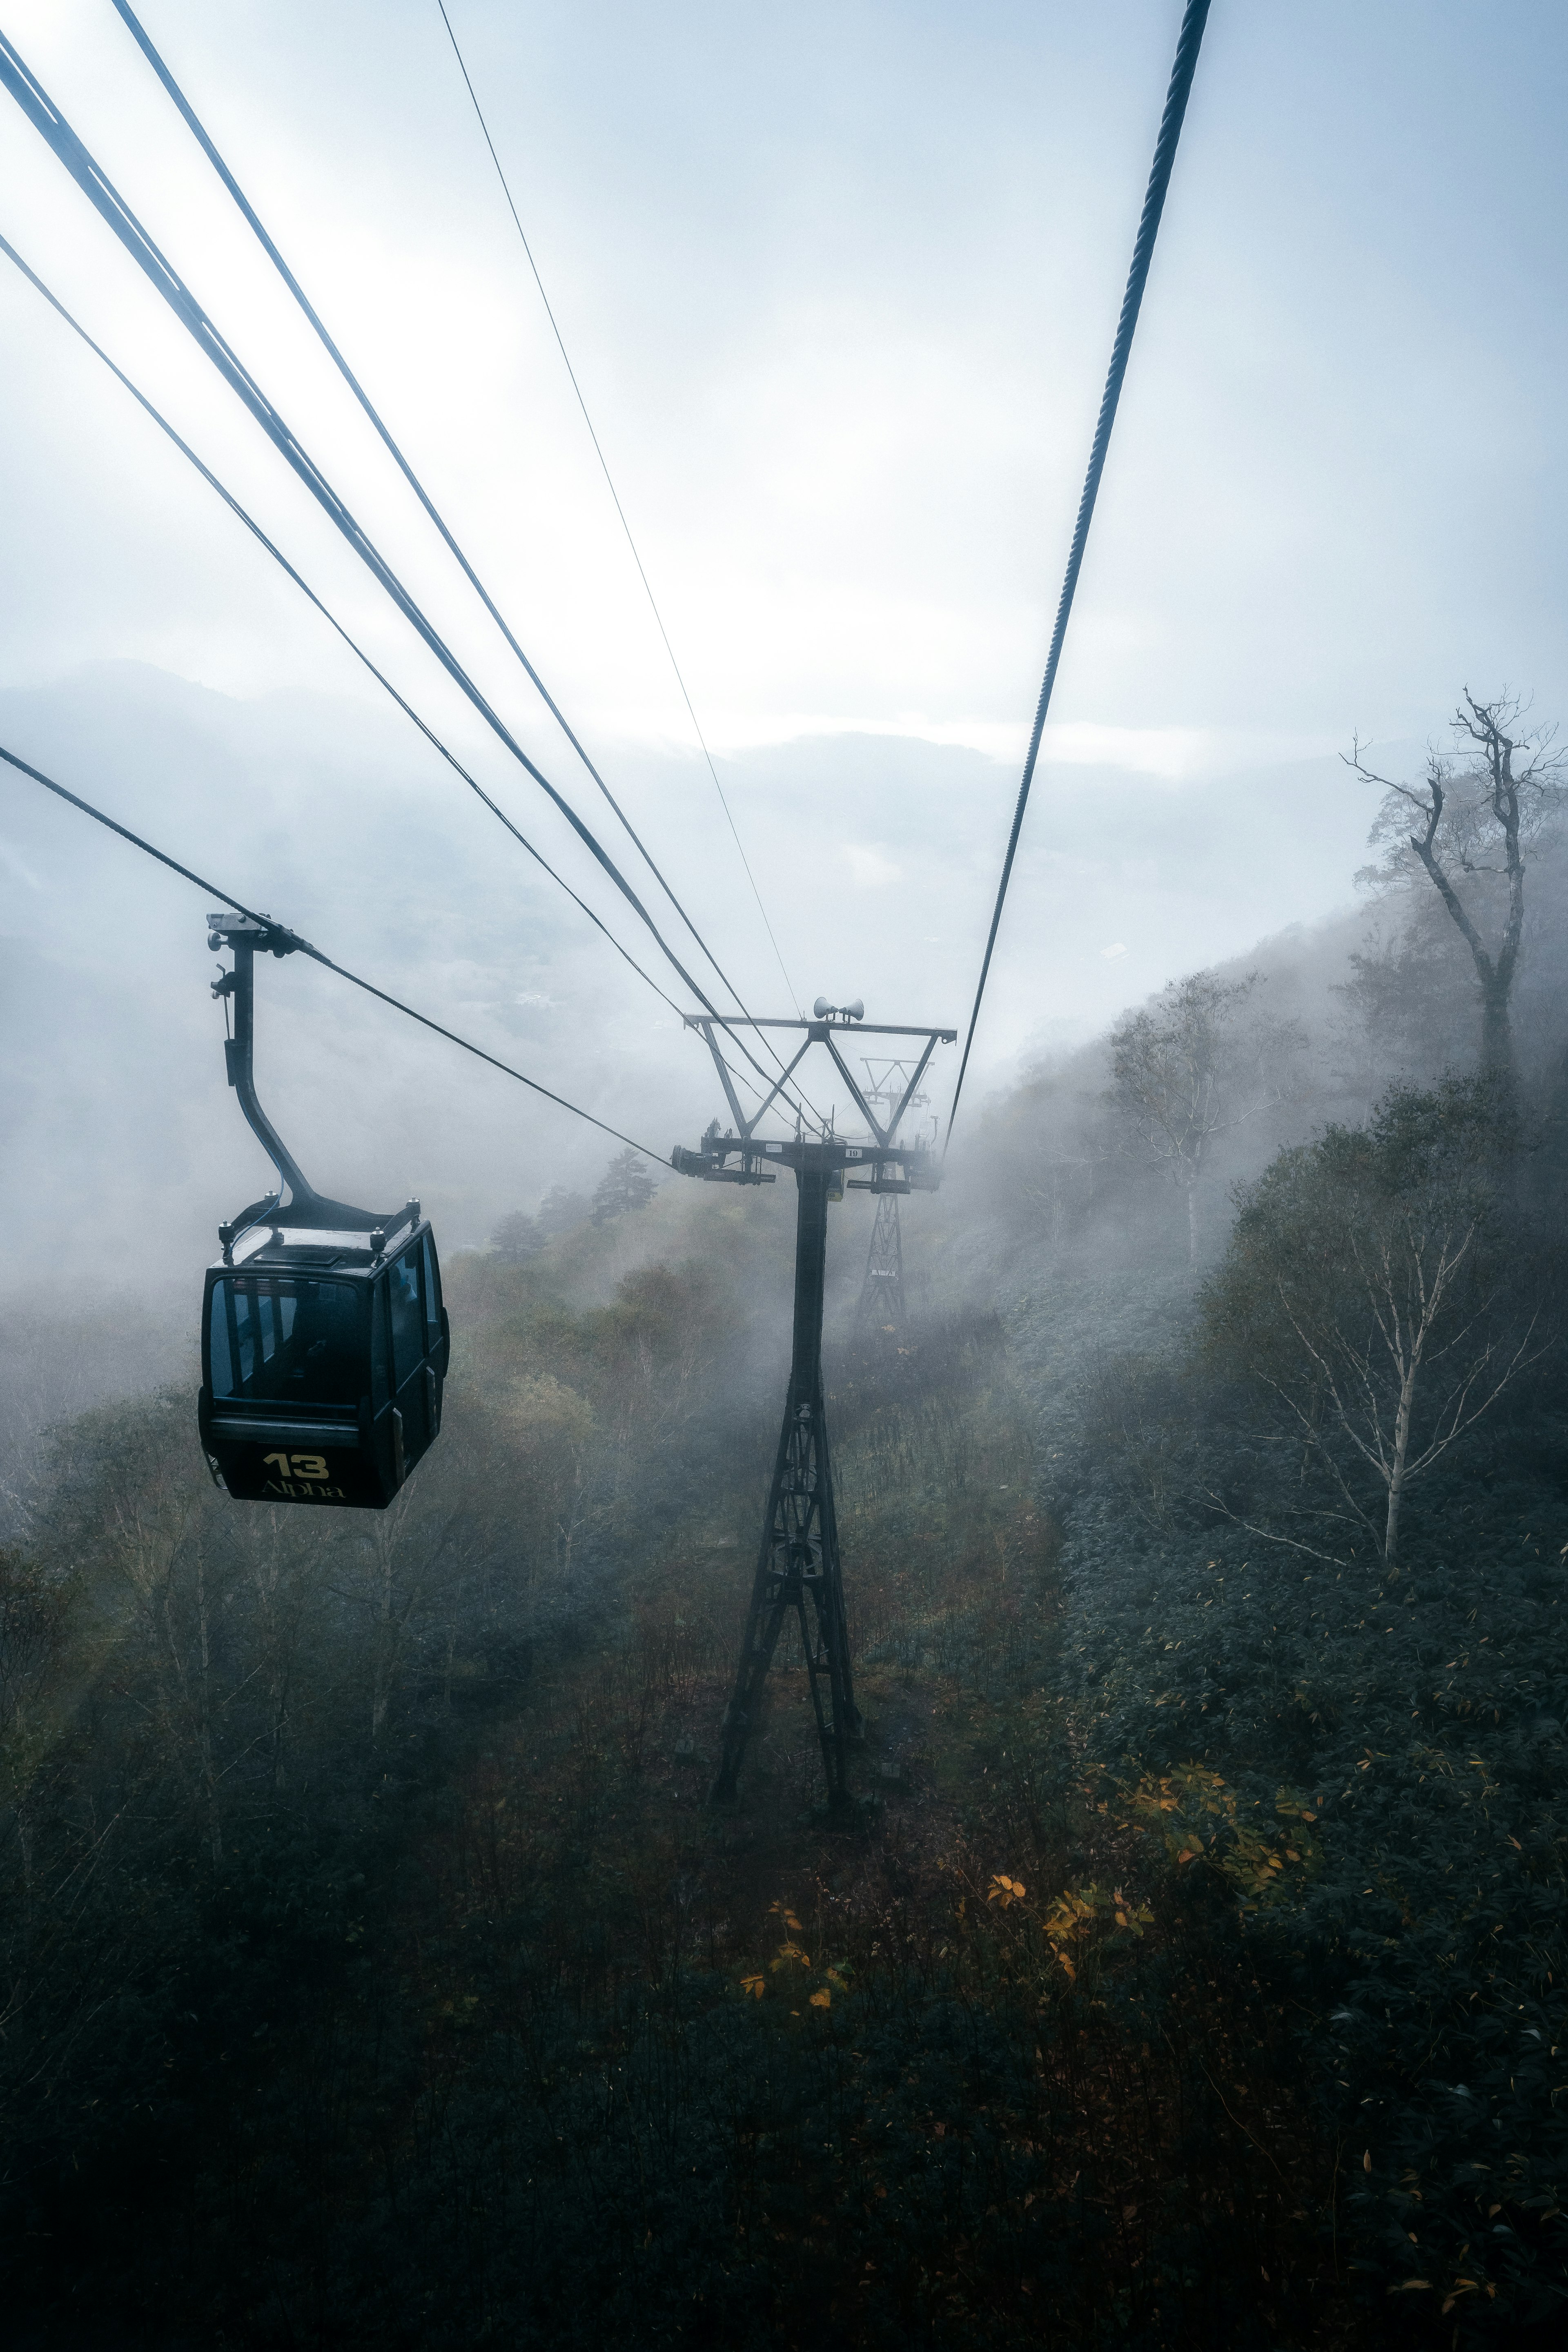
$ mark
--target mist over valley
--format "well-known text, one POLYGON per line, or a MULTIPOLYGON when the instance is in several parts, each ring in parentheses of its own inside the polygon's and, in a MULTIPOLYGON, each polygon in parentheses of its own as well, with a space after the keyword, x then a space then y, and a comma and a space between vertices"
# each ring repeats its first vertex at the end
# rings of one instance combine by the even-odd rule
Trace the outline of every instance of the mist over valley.
POLYGON ((692 2352, 1547 2347, 1568 2305, 1568 793, 1559 446, 1564 29, 1551 10, 1017 10, 578 11, 16 0, 0 39, 5 531, 0 622, 0 2294, 26 2352, 516 2346, 692 2352))

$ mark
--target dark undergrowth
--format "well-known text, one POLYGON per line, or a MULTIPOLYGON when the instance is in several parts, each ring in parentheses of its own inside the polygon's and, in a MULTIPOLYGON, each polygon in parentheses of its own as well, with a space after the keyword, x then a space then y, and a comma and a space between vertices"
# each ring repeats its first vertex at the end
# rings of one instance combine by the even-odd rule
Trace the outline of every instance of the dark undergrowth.
POLYGON ((786 1651, 733 1808, 707 1805, 777 1405, 739 1376, 748 1332, 700 1268, 632 1277, 614 1308, 584 1316, 488 1268, 448 1429, 405 1520, 323 1532, 239 1515, 206 1486, 180 1403, 101 1416, 69 1433, 29 1551, 5 1576, 6 1846, 5 2294, 13 2339, 28 2347, 1443 2347, 1554 2340, 1562 2312, 1562 1730, 1566 1708, 1555 1391, 1540 1381, 1412 1516, 1405 1569, 1306 1567, 1238 1541, 1174 1477, 1211 1391, 1171 1366, 1116 1368, 1046 1484, 999 1326, 973 1318, 844 1358, 832 1406, 865 1744, 852 1822, 826 1822, 803 1667, 786 1651))

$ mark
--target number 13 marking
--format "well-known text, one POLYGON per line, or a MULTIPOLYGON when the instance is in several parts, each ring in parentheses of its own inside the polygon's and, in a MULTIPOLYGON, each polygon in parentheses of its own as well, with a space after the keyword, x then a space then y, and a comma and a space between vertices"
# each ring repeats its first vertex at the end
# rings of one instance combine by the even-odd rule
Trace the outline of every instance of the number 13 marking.
POLYGON ((266 1454, 263 1465, 277 1465, 285 1478, 292 1477, 306 1481, 325 1481, 329 1475, 325 1455, 304 1454, 289 1454, 279 1452, 266 1454))

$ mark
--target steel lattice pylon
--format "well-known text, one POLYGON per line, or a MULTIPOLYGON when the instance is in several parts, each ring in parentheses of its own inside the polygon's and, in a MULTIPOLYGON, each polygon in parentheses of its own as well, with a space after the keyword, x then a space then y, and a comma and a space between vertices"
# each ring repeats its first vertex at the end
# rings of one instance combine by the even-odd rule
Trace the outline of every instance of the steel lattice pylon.
MULTIPOLYGON (((756 1727, 769 1669, 786 1621, 793 1612, 799 1624, 832 1810, 848 1807, 847 1750, 862 1735, 854 1693, 824 1400, 821 1356, 828 1203, 842 1198, 847 1181, 887 1196, 938 1188, 941 1168, 928 1148, 900 1142, 897 1132, 937 1043, 953 1041, 954 1032, 872 1024, 865 1034, 921 1037, 925 1045, 906 1084, 870 1091, 889 1110, 884 1125, 844 1062, 834 1032, 862 1018, 859 1005, 842 1012, 819 1000, 812 1020, 685 1016, 706 1037, 735 1126, 721 1135, 716 1118, 695 1151, 676 1148, 670 1162, 679 1171, 710 1181, 753 1185, 775 1182, 780 1166, 793 1169, 798 1187, 793 1350, 785 1407, 735 1684, 725 1718, 713 1799, 733 1798, 749 1737, 756 1727), (763 1139, 755 1131, 813 1043, 824 1044, 871 1132, 866 1143, 840 1139, 827 1123, 818 1136, 763 1139), (743 1114, 714 1030, 740 1026, 805 1030, 802 1045, 760 1107, 749 1118, 743 1114)), ((901 1311, 901 1254, 898 1260, 901 1311)))
POLYGON ((906 1319, 900 1200, 896 1193, 879 1197, 857 1316, 858 1329, 902 1328, 906 1319))
MULTIPOLYGON (((901 1330, 906 1319, 900 1192, 889 1189, 879 1196, 856 1321, 858 1330, 901 1330)), ((909 1059, 861 1057, 868 1077, 863 1097, 867 1106, 879 1105, 901 1118, 909 1110, 924 1108, 930 1097, 917 1089, 924 1061, 915 1069, 909 1059)))
POLYGON ((830 1193, 842 1188, 842 1162, 834 1146, 798 1145, 794 1150, 816 1164, 797 1164, 798 1203, 794 1353, 783 1424, 734 1691, 725 1716, 721 1758, 713 1790, 714 1798, 731 1798, 780 1634, 792 1612, 798 1620, 832 1808, 847 1802, 847 1748, 860 1736, 860 1719, 854 1697, 822 1382, 821 1345, 827 1208, 830 1193))

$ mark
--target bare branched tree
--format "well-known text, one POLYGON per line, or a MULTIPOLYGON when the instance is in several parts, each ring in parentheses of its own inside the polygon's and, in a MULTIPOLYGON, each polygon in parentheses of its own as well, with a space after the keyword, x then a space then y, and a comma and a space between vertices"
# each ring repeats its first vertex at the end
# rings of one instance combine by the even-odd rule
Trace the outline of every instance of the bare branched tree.
POLYGON ((1406 1492, 1492 1404, 1529 1355, 1533 1320, 1517 1339, 1500 1346, 1488 1328, 1496 1294, 1484 1291, 1456 1323, 1447 1312, 1477 1241, 1476 1219, 1457 1218, 1430 1226, 1407 1213, 1394 1231, 1351 1246, 1363 1314, 1353 1319, 1315 1315, 1312 1306, 1280 1282, 1280 1306, 1300 1348, 1300 1379, 1262 1372, 1306 1444, 1321 1454, 1347 1500, 1352 1494, 1332 1446, 1325 1443, 1325 1421, 1378 1482, 1384 1493, 1381 1530, 1358 1504, 1353 1507, 1379 1538, 1385 1564, 1396 1562, 1402 1507, 1406 1492), (1413 1444, 1417 1403, 1436 1385, 1419 1443, 1413 1444))
POLYGON ((1423 871, 1471 953, 1481 1004, 1481 1066, 1511 1095, 1515 1066, 1510 1003, 1523 938, 1527 853, 1562 810, 1564 795, 1563 754, 1553 749, 1555 729, 1524 727, 1525 703, 1506 693, 1485 702, 1466 688, 1451 726, 1458 749, 1454 756, 1430 752, 1424 782, 1406 784, 1380 774, 1365 761, 1359 738, 1346 760, 1355 772, 1384 794, 1370 839, 1386 854, 1365 877, 1390 887, 1423 871))
POLYGON ((1242 1016, 1259 982, 1257 974, 1228 983, 1211 971, 1199 971, 1169 984, 1154 1002, 1123 1016, 1111 1033, 1112 1102, 1124 1115, 1151 1160, 1184 1190, 1186 1201, 1189 1263, 1196 1265, 1198 1251, 1198 1187, 1215 1142, 1285 1098, 1285 1073, 1305 1043, 1296 1024, 1242 1016))
MULTIPOLYGON (((1316 1477, 1304 1485, 1301 1509, 1324 1526, 1365 1530, 1392 1570, 1397 1561, 1403 1506, 1409 1491, 1495 1403, 1520 1371, 1543 1351, 1547 1317, 1541 1298, 1521 1299, 1492 1195, 1490 1146, 1501 1117, 1496 1089, 1486 1081, 1453 1081, 1432 1095, 1395 1088, 1366 1131, 1331 1128, 1319 1141, 1285 1153, 1243 1199, 1231 1255, 1204 1302, 1212 1343, 1237 1358, 1267 1402, 1265 1442, 1289 1449, 1316 1477)), ((1309 1551, 1318 1547, 1261 1525, 1253 1530, 1309 1551)))

